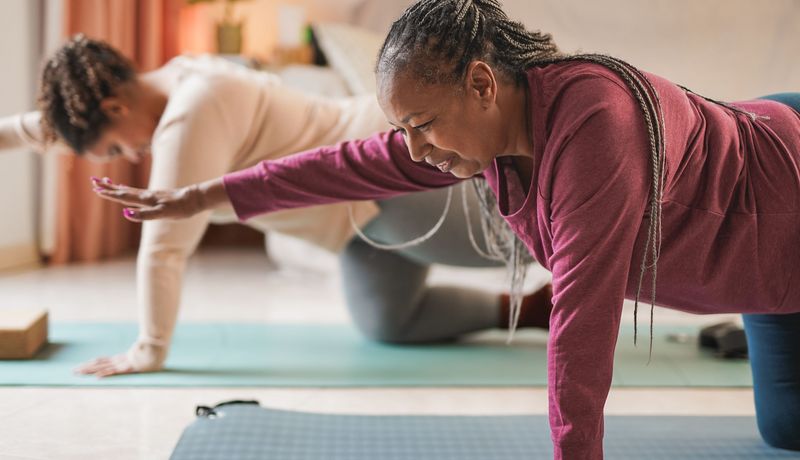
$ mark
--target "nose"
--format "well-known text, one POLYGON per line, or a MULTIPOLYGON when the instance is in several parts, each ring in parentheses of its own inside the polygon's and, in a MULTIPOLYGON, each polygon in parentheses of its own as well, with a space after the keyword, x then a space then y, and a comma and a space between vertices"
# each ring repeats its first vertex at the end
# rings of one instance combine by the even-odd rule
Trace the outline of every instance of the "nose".
POLYGON ((141 158, 137 150, 133 149, 129 147, 125 146, 126 147, 122 147, 123 151, 123 156, 130 162, 136 164, 140 163, 141 158))
POLYGON ((406 134, 405 140, 411 159, 416 162, 421 162, 430 152, 429 144, 420 136, 413 132, 413 130, 406 134))
POLYGON ((93 163, 99 164, 103 164, 107 163, 111 160, 108 156, 104 155, 100 155, 93 152, 87 152, 86 157, 87 158, 93 163))

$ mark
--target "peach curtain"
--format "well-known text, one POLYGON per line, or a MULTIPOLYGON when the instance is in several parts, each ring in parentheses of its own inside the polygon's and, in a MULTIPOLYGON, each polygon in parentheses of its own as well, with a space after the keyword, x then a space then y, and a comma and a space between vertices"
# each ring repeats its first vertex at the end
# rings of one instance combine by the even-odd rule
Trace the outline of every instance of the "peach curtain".
MULTIPOLYGON (((58 161, 56 211, 57 215, 55 248, 50 257, 51 263, 95 261, 125 253, 137 246, 139 227, 121 218, 121 207, 100 200, 93 195, 89 181, 90 176, 109 177, 116 181, 141 186, 146 185, 149 173, 149 161, 135 166, 120 158, 108 164, 98 164, 74 155, 63 155, 58 161)), ((64 30, 66 37, 79 33, 106 41, 133 60, 141 72, 156 69, 178 53, 178 19, 183 0, 64 0, 65 22, 64 30)))

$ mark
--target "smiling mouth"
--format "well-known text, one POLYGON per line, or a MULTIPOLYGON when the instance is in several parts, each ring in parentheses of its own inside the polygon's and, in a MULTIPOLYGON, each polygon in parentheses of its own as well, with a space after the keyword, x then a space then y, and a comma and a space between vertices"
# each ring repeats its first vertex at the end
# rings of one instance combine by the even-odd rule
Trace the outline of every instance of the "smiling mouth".
POLYGON ((435 165, 439 170, 445 173, 449 172, 451 169, 453 165, 454 159, 451 157, 444 161, 440 162, 435 165))

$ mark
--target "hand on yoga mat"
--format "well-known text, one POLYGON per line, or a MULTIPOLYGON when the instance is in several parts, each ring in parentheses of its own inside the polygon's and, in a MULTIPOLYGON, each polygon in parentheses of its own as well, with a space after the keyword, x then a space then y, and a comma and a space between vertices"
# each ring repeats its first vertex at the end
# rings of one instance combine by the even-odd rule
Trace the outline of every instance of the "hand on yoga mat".
POLYGON ((123 211, 124 218, 136 222, 158 219, 180 219, 190 217, 198 213, 212 208, 228 200, 223 188, 221 179, 214 180, 181 188, 165 190, 149 190, 113 184, 109 178, 100 179, 93 177, 91 178, 95 193, 102 198, 127 206, 123 211))
POLYGON ((108 357, 100 357, 80 365, 74 369, 75 374, 92 375, 101 378, 116 375, 122 375, 126 374, 158 371, 162 369, 166 356, 166 348, 161 346, 137 342, 126 353, 122 353, 108 357))

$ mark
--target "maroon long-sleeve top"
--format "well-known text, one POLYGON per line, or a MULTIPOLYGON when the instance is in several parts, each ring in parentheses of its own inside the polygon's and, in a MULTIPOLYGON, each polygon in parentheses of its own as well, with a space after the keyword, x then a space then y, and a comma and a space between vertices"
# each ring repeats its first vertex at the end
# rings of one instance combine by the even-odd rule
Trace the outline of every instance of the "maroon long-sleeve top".
MULTIPOLYGON (((540 264, 552 272, 554 294, 548 346, 549 414, 556 459, 602 459, 603 409, 611 382, 613 357, 624 299, 636 296, 649 216, 648 202, 651 180, 650 147, 642 111, 624 82, 614 72, 593 63, 560 63, 528 71, 534 167, 530 190, 525 190, 507 158, 499 157, 482 175, 496 194, 501 212, 540 264)), ((665 120, 666 165, 660 259, 658 265, 657 304, 694 313, 800 313, 800 116, 788 107, 772 101, 748 101, 733 104, 758 116, 754 117, 708 101, 654 75, 646 74, 658 92, 665 120)), ((313 150, 224 176, 225 188, 241 220, 265 212, 345 200, 376 199, 453 184, 457 179, 424 163, 412 163, 401 133, 387 132, 365 139, 313 150)), ((646 281, 642 298, 650 299, 646 281)))

